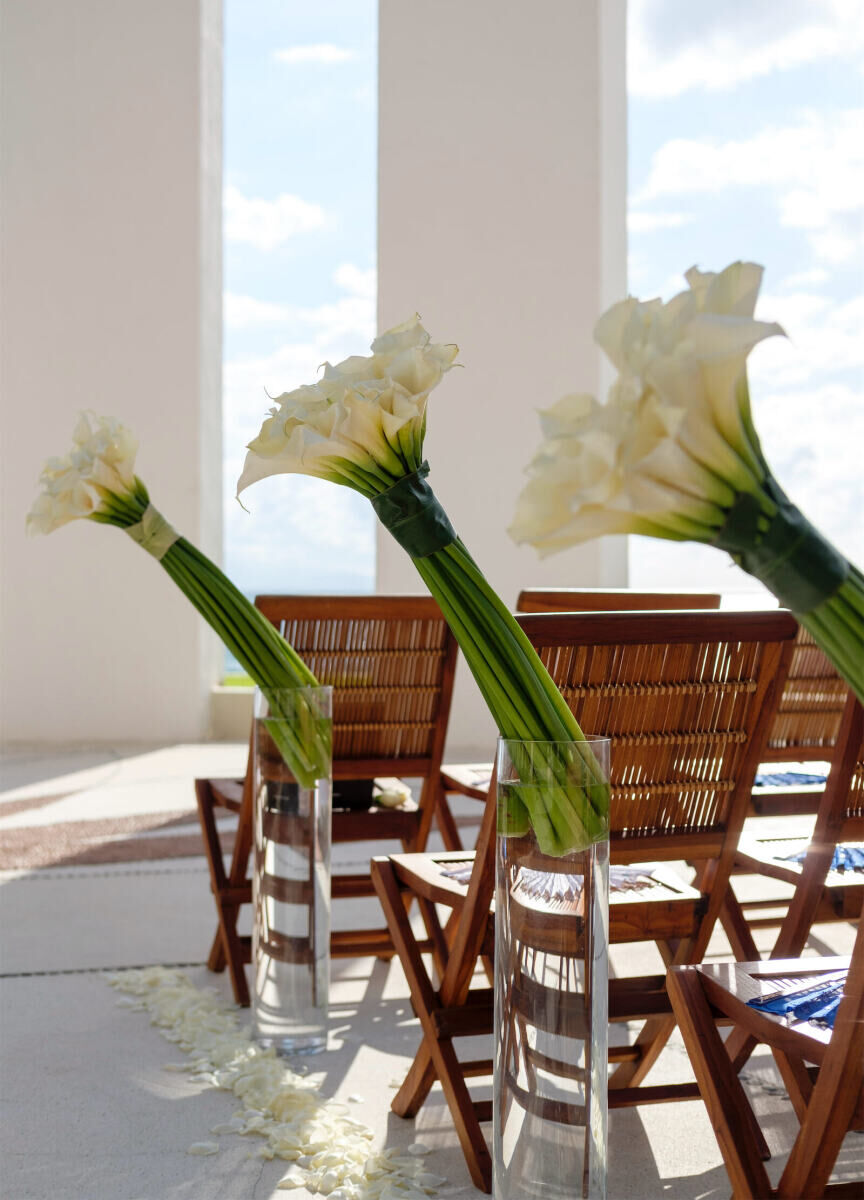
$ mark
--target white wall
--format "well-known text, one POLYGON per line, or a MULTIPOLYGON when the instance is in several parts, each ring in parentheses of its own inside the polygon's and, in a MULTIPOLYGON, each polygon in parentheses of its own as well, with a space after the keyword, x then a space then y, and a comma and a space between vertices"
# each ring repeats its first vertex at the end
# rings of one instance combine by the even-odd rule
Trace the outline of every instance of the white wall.
POLYGON ((139 470, 155 503, 180 530, 217 558, 220 550, 221 356, 221 6, 218 0, 74 0, 5 0, 2 12, 2 291, 0 365, 2 396, 2 560, 0 726, 5 741, 99 742, 194 738, 207 734, 210 690, 218 663, 216 641, 155 561, 117 530, 79 521, 45 538, 25 539, 24 520, 44 457, 67 452, 76 412, 85 407, 122 417, 140 436, 139 470))
MULTIPOLYGON (((434 341, 459 342, 464 370, 452 370, 431 398, 427 445, 431 482, 461 536, 503 598, 512 605, 524 585, 625 586, 625 540, 598 542, 540 562, 533 550, 516 548, 506 534, 526 465, 540 438, 535 411, 573 390, 603 393, 608 383, 591 333, 599 312, 626 292, 626 109, 624 0, 440 0, 435 4, 380 0, 379 67, 379 328, 385 329, 419 310, 434 341)), ((493 730, 463 663, 452 717, 448 753, 489 756, 493 730)), ((379 591, 423 590, 405 552, 382 529, 379 533, 377 582, 379 591)))

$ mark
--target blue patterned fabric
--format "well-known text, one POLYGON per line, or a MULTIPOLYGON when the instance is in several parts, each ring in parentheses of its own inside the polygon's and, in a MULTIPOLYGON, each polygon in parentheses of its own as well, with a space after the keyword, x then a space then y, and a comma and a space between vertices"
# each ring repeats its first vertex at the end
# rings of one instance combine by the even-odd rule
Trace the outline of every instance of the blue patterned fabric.
POLYGON ((824 785, 827 777, 823 774, 810 774, 803 772, 775 772, 773 773, 756 773, 754 784, 758 787, 784 787, 814 785, 824 785))
POLYGON ((787 1023, 807 1021, 815 1026, 826 1028, 833 1028, 837 1010, 843 997, 845 977, 833 978, 829 983, 817 982, 807 989, 796 987, 786 994, 774 995, 760 999, 748 1000, 748 1005, 759 1011, 766 1012, 782 1016, 787 1023))
MULTIPOLYGON (((839 871, 864 872, 864 849, 853 846, 846 846, 841 844, 835 847, 830 866, 831 871, 839 871)), ((806 849, 786 857, 786 861, 803 862, 807 854, 806 849)))

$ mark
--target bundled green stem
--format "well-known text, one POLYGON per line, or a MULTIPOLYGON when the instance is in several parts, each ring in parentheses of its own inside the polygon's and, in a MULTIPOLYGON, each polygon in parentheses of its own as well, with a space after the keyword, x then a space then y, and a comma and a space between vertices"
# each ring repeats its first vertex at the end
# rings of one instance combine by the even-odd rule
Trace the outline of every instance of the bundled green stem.
POLYGON ((556 780, 554 788, 521 788, 518 799, 513 795, 498 819, 502 834, 523 834, 530 824, 544 853, 558 856, 584 847, 608 833, 608 788, 598 765, 594 764, 598 787, 588 789, 570 781, 571 766, 584 771, 584 749, 574 746, 585 738, 570 710, 523 631, 483 575, 459 538, 445 547, 413 562, 428 588, 438 602, 455 635, 502 737, 524 741, 554 743, 546 752, 550 776, 556 780))
MULTIPOLYGON (((519 797, 511 796, 499 814, 499 830, 506 834, 524 834, 531 826, 544 853, 557 856, 581 849, 608 834, 608 784, 598 764, 593 763, 597 787, 586 788, 572 781, 573 774, 584 780, 586 748, 583 732, 523 631, 485 577, 454 530, 426 480, 428 465, 424 462, 401 477, 386 476, 380 483, 354 482, 347 484, 371 500, 380 520, 410 556, 426 586, 437 601, 460 646, 497 727, 503 738, 551 744, 546 752, 548 777, 557 780, 555 788, 521 788, 519 797)), ((419 447, 409 462, 402 464, 407 468, 420 457, 419 447)))
POLYGON ((814 528, 786 496, 766 467, 759 491, 739 494, 713 544, 728 551, 737 564, 764 584, 784 606, 789 608, 858 696, 864 703, 864 577, 859 569, 840 554, 827 539, 814 528))
MULTIPOLYGON (((185 538, 178 536, 159 559, 164 569, 267 697, 273 719, 268 722, 268 728, 285 760, 300 784, 308 787, 328 772, 331 752, 329 723, 309 714, 309 720, 289 720, 289 710, 280 699, 280 691, 318 686, 315 677, 287 641, 215 564, 185 538)), ((100 488, 103 505, 89 519, 128 530, 140 523, 147 511, 153 512, 146 486, 136 477, 133 490, 125 495, 100 488)))

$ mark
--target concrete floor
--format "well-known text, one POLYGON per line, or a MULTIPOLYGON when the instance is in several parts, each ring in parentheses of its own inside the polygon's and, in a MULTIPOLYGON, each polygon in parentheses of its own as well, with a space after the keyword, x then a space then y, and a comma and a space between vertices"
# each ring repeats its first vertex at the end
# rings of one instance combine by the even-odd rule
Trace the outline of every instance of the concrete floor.
MULTIPOLYGON (((219 1155, 191 1157, 186 1150, 237 1109, 233 1096, 162 1068, 179 1055, 149 1023, 146 1015, 119 1005, 105 973, 119 967, 182 963, 191 981, 231 997, 226 976, 212 976, 203 965, 215 924, 204 859, 196 857, 0 873, 2 956, 0 963, 0 1196, 8 1200, 260 1200, 286 1194, 275 1189, 287 1165, 256 1158, 251 1138, 223 1137, 219 1155)), ((470 1183, 439 1088, 412 1123, 389 1113, 393 1085, 402 1079, 420 1038, 400 966, 361 959, 333 963, 329 1051, 310 1062, 326 1096, 363 1096, 357 1115, 375 1132, 376 1145, 406 1146, 417 1137, 432 1147, 427 1169, 447 1178, 449 1195, 480 1196, 470 1183)), ((135 750, 17 754, 7 758, 0 795, 0 835, 10 827, 190 808, 194 776, 241 772, 246 749, 238 744, 135 750), (13 803, 37 796, 57 798, 30 812, 13 803)), ((730 1195, 726 1173, 701 1101, 614 1112, 610 1118, 610 1200, 689 1200, 730 1195)), ((745 1080, 767 1122, 776 1171, 795 1129, 772 1061, 763 1055, 751 1059, 745 1080)), ((656 1080, 691 1077, 685 1051, 676 1038, 656 1069, 656 1080)), ((848 926, 820 927, 814 950, 847 953, 852 933, 848 926)), ((864 1170, 864 1136, 849 1135, 840 1170, 847 1178, 864 1170)), ((345 866, 368 853, 368 847, 338 847, 335 861, 345 866)), ((710 956, 728 957, 728 947, 720 934, 713 941, 710 956)), ((337 908, 334 921, 344 924, 347 914, 337 908)))

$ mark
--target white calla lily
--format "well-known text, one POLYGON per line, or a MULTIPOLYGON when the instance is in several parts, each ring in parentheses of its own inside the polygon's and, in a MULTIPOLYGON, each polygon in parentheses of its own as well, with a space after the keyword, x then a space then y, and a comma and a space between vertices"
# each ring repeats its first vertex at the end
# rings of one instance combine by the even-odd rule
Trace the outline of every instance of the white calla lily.
MULTIPOLYGON (((434 344, 416 316, 374 339, 371 356, 353 356, 337 364, 326 364, 317 383, 278 397, 257 438, 250 443, 237 494, 261 477, 283 472, 315 474, 355 489, 369 498, 381 522, 408 553, 451 626, 503 737, 565 743, 582 738, 576 721, 512 614, 491 588, 456 533, 426 479, 430 466, 422 459, 428 396, 455 361, 457 346, 434 344)), ((520 832, 532 824, 544 851, 557 855, 588 844, 606 829, 606 788, 570 794, 562 766, 560 787, 531 800, 531 812, 521 803, 505 820, 518 818, 520 832)), ((615 439, 601 434, 592 453, 598 456, 597 483, 603 482, 615 439)))
POLYGON ((545 439, 528 469, 530 478, 519 499, 511 534, 517 541, 532 543, 543 556, 607 533, 639 533, 678 540, 699 540, 727 550, 741 567, 757 577, 794 612, 864 700, 864 578, 806 520, 777 485, 766 462, 752 418, 746 368, 748 354, 762 339, 784 333, 778 324, 753 319, 763 268, 739 261, 718 274, 692 269, 685 274, 689 288, 665 303, 628 298, 609 309, 596 324, 595 337, 619 373, 604 405, 584 396, 569 396, 539 416, 545 439))
POLYGON ((33 534, 46 534, 75 519, 85 519, 105 510, 108 498, 105 493, 122 495, 133 492, 135 487, 134 465, 138 446, 137 440, 130 430, 115 418, 98 416, 92 413, 81 413, 73 430, 73 448, 65 458, 51 457, 45 464, 39 480, 42 490, 27 518, 27 531, 33 534))
POLYGON ((248 452, 237 490, 238 495, 253 482, 273 474, 298 473, 314 475, 350 486, 370 497, 386 490, 401 478, 417 470, 421 464, 427 396, 454 363, 457 346, 433 344, 417 315, 373 340, 371 356, 352 356, 337 364, 326 363, 320 380, 278 397, 258 436, 249 443, 248 452))
MULTIPOLYGON (((271 701, 271 710, 278 712, 282 690, 315 686, 315 677, 279 632, 205 555, 176 532, 150 502, 146 485, 135 475, 134 466, 138 443, 133 433, 114 418, 83 414, 74 426, 72 451, 64 457, 47 460, 40 478, 42 490, 27 518, 27 532, 47 534, 78 517, 118 527, 155 558, 271 701)), ((302 733, 279 726, 280 750, 298 780, 315 781, 326 766, 330 751, 330 728, 314 716, 302 733)))

